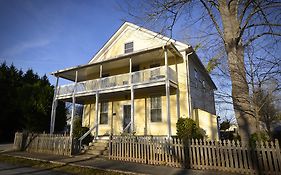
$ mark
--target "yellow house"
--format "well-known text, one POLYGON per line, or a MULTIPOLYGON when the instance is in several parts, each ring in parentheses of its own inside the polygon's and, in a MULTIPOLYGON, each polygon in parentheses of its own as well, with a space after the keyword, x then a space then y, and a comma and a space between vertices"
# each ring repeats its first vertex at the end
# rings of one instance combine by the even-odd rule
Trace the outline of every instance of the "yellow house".
MULTIPOLYGON (((74 103, 83 104, 84 108, 82 120, 83 126, 89 127, 89 131, 98 138, 125 133, 133 133, 137 135, 170 136, 176 135, 176 123, 179 117, 192 117, 204 129, 205 129, 209 139, 218 139, 217 120, 215 109, 214 96, 215 85, 191 46, 156 33, 128 22, 125 22, 94 56, 87 64, 61 70, 51 73, 57 77, 57 82, 54 99, 51 121, 51 134, 54 130, 56 101, 61 100, 74 103), (58 86, 58 81, 60 77, 74 82, 71 84, 58 86)), ((71 124, 73 123, 74 109, 73 107, 71 124)), ((71 125, 71 135, 73 130, 71 125)))

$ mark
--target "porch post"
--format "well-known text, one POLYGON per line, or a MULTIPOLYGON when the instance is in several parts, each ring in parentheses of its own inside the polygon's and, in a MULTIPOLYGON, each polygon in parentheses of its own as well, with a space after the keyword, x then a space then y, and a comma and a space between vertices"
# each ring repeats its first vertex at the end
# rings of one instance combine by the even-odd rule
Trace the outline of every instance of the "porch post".
POLYGON ((166 73, 165 79, 166 95, 166 104, 167 120, 168 133, 167 136, 170 137, 171 137, 171 126, 170 109, 170 85, 168 77, 169 77, 168 62, 167 48, 165 46, 164 48, 165 64, 165 75, 166 73))
POLYGON ((101 64, 100 66, 100 78, 102 78, 102 68, 103 68, 101 64))
MULTIPOLYGON (((98 138, 99 124, 99 91, 96 91, 96 99, 95 103, 96 115, 95 113, 96 119, 95 121, 96 125, 96 131, 95 135, 96 133, 95 137, 98 138)), ((100 68, 100 78, 102 78, 103 67, 101 63, 99 70, 100 68)), ((102 81, 99 81, 100 84, 99 85, 100 89, 102 86, 102 81)))
POLYGON ((55 86, 53 99, 52 106, 51 114, 50 129, 50 134, 53 134, 55 125, 56 109, 57 105, 57 101, 56 96, 58 92, 57 93, 58 89, 57 91, 58 87, 59 77, 58 75, 56 78, 56 84, 55 86))
POLYGON ((186 101, 187 99, 188 116, 189 114, 188 118, 192 118, 192 111, 191 96, 190 91, 191 93, 190 88, 190 81, 189 66, 189 56, 193 53, 186 54, 185 52, 185 59, 184 59, 186 66, 185 64, 186 68, 186 89, 187 93, 186 91, 187 96, 186 99, 187 97, 186 101))
POLYGON ((133 81, 132 66, 132 60, 130 57, 130 81, 131 97, 131 133, 135 132, 134 131, 134 92, 133 81))
MULTIPOLYGON (((179 102, 180 98, 179 87, 177 87, 176 92, 176 98, 177 112, 177 119, 181 118, 180 117, 180 100, 179 102)), ((177 60, 175 57, 175 62, 176 74, 177 80, 178 78, 178 69, 177 60)))
POLYGON ((75 98, 76 88, 78 76, 78 71, 76 71, 75 81, 72 97, 72 104, 73 104, 71 116, 71 121, 70 132, 70 136, 72 139, 73 135, 73 126, 74 122, 75 108, 75 100, 76 100, 75 98))
POLYGON ((110 123, 111 127, 111 133, 110 131, 111 135, 110 133, 111 137, 113 134, 113 120, 116 118, 112 116, 116 116, 114 113, 114 104, 112 100, 111 105, 111 119, 110 123))
POLYGON ((97 90, 96 95, 96 100, 95 104, 96 114, 96 139, 98 136, 98 131, 99 117, 99 93, 97 90))

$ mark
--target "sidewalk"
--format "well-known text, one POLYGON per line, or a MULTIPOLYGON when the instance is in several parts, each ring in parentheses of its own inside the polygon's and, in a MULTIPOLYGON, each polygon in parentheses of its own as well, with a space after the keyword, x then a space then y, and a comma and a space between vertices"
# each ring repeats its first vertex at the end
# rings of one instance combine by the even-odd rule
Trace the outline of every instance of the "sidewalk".
POLYGON ((168 175, 182 175, 186 174, 191 175, 228 175, 224 172, 212 171, 206 171, 175 168, 163 166, 155 166, 143 164, 129 162, 125 162, 92 157, 89 155, 79 155, 71 157, 45 154, 38 153, 16 152, 10 152, 8 153, 3 153, 6 155, 30 159, 51 162, 49 163, 66 164, 76 166, 91 168, 96 169, 100 169, 109 171, 113 171, 123 173, 133 174, 137 174, 168 175))

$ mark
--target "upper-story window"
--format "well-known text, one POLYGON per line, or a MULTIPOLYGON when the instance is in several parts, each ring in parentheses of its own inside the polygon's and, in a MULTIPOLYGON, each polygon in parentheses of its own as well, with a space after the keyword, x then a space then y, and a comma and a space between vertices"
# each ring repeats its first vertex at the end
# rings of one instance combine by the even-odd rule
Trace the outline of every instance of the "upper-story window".
POLYGON ((124 53, 129 53, 134 51, 134 46, 133 42, 127 42, 129 43, 125 43, 124 48, 124 53))
MULTIPOLYGON (((151 79, 155 78, 160 75, 160 69, 153 69, 152 71, 151 69, 150 78, 153 78, 151 79)), ((155 68, 160 66, 160 64, 158 63, 154 64, 152 64, 151 63, 150 68, 155 68)))

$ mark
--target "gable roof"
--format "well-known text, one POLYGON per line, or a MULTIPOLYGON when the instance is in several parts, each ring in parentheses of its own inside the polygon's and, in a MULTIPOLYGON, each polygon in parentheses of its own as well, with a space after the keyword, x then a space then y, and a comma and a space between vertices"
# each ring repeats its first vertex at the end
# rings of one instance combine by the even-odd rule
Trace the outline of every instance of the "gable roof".
POLYGON ((102 47, 93 57, 88 63, 99 62, 98 58, 110 48, 114 43, 124 32, 130 28, 141 31, 152 36, 152 37, 157 38, 163 40, 163 42, 171 42, 176 46, 177 46, 185 48, 191 47, 190 46, 186 44, 175 40, 167 37, 160 34, 144 28, 129 22, 124 22, 120 27, 110 38, 102 47))

